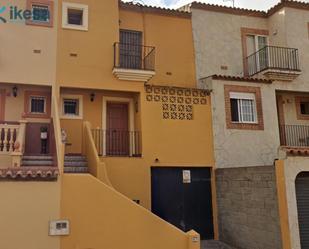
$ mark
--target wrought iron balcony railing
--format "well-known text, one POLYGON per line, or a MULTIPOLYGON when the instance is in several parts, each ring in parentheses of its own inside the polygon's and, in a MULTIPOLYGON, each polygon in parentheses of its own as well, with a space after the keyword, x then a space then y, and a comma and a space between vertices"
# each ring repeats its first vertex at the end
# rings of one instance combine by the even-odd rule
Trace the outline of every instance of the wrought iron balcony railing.
POLYGON ((109 156, 132 157, 140 157, 142 153, 141 150, 141 139, 140 132, 136 131, 110 130, 94 129, 93 128, 92 133, 97 150, 100 156, 109 156))
POLYGON ((309 147, 309 126, 303 125, 280 125, 280 138, 281 144, 282 146, 295 147, 309 147))
POLYGON ((116 68, 142 70, 154 71, 155 69, 155 47, 139 45, 134 44, 122 43, 115 43, 114 46, 114 68, 116 68))
POLYGON ((298 49, 292 48, 279 47, 271 46, 265 46, 265 47, 251 55, 246 58, 247 72, 248 76, 252 76, 266 70, 271 69, 269 70, 285 71, 292 72, 290 71, 300 72, 299 58, 298 49))

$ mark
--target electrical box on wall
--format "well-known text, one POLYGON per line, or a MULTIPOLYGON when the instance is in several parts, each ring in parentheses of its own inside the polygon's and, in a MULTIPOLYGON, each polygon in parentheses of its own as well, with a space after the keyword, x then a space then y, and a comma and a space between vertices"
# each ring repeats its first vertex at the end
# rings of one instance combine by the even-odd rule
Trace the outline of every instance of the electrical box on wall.
POLYGON ((67 220, 57 220, 55 221, 50 221, 49 228, 49 235, 52 236, 58 236, 69 235, 69 221, 67 220))

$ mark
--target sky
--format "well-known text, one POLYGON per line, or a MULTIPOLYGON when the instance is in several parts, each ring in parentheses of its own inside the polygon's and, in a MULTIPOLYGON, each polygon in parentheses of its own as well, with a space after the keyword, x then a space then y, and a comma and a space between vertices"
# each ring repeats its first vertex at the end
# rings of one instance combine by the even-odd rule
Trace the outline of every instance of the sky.
MULTIPOLYGON (((262 10, 267 10, 279 2, 281 0, 235 0, 235 7, 239 7, 244 8, 262 10)), ((176 8, 188 3, 189 3, 194 0, 134 0, 134 2, 138 2, 143 3, 148 5, 165 7, 172 8, 176 8)), ((216 4, 228 6, 232 6, 232 0, 198 0, 198 2, 203 2, 212 4, 216 4)), ((123 0, 126 2, 130 2, 133 0, 123 0)), ((303 0, 303 2, 308 2, 309 4, 309 0, 303 0)))

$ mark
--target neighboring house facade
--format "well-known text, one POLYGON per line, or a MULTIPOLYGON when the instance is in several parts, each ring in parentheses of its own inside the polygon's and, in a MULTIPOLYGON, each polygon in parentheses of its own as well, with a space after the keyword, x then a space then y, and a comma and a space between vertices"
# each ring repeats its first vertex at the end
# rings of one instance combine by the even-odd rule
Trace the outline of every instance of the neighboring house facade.
POLYGON ((207 90, 197 89, 192 31, 191 14, 183 11, 170 10, 119 2, 115 0, 93 1, 59 1, 57 65, 57 91, 61 127, 66 135, 61 217, 70 220, 72 234, 61 239, 63 248, 142 248, 199 248, 199 238, 190 239, 197 234, 186 233, 193 229, 200 234, 202 239, 213 239, 216 235, 216 208, 212 198, 215 193, 213 177, 213 152, 210 98, 207 90), (69 174, 87 172, 92 174, 69 174))
POLYGON ((192 11, 193 32, 196 54, 197 76, 200 88, 211 91, 216 169, 219 234, 220 239, 238 248, 306 248, 309 234, 307 232, 306 210, 309 204, 306 200, 308 187, 307 164, 308 130, 308 82, 309 72, 307 68, 309 60, 309 5, 306 3, 283 1, 267 12, 224 7, 195 3, 183 8, 192 11))
POLYGON ((1 45, 0 52, 1 56, 0 81, 0 191, 2 198, 0 223, 1 237, 0 248, 7 248, 60 249, 60 238, 48 236, 48 225, 50 220, 56 220, 60 218, 60 182, 58 178, 59 173, 55 146, 51 105, 52 87, 55 83, 56 77, 57 8, 57 1, 38 1, 26 0, 24 1, 1 1, 1 9, 6 8, 1 14, 1 45), (28 10, 27 18, 23 15, 15 15, 14 11, 23 13, 28 10), (44 135, 47 139, 40 136, 44 135))

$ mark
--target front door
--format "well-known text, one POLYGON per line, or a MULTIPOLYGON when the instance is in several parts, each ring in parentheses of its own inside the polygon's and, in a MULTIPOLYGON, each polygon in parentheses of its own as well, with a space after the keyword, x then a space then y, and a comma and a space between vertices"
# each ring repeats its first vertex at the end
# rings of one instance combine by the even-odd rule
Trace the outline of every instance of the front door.
POLYGON ((213 226, 212 205, 211 184, 211 172, 210 168, 161 168, 153 167, 151 171, 152 187, 152 212, 173 225, 186 232, 193 229, 200 234, 202 239, 213 239, 214 235, 213 226))
POLYGON ((106 142, 106 154, 110 156, 128 156, 130 151, 129 144, 129 137, 128 114, 128 103, 121 103, 107 102, 107 119, 106 142))

